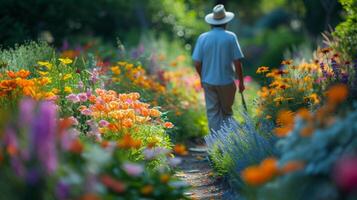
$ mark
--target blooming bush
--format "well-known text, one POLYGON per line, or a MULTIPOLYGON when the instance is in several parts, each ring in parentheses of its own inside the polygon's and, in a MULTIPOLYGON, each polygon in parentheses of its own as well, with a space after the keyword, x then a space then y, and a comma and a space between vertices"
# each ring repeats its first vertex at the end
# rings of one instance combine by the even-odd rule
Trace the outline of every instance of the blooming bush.
POLYGON ((128 139, 124 138, 116 142, 109 141, 93 142, 80 137, 78 132, 75 128, 72 119, 58 119, 58 108, 53 102, 47 101, 37 103, 28 99, 21 101, 18 116, 7 123, 2 122, 0 138, 0 157, 1 191, 0 198, 5 199, 22 199, 26 198, 37 199, 65 199, 90 198, 99 199, 124 198, 137 199, 141 198, 162 199, 178 199, 185 198, 183 194, 186 185, 173 178, 172 172, 167 166, 175 166, 178 158, 173 158, 168 149, 149 145, 144 149, 145 160, 138 162, 131 160, 127 153, 132 143, 127 143, 128 139), (149 162, 159 156, 166 158, 166 164, 155 170, 148 168, 149 162))
MULTIPOLYGON (((258 186, 258 190, 256 190, 255 198, 260 199, 322 199, 327 198, 331 199, 352 198, 356 197, 352 191, 356 189, 353 176, 346 180, 346 177, 342 177, 342 173, 350 173, 344 170, 344 162, 348 163, 349 158, 340 160, 342 158, 354 154, 357 147, 357 137, 355 137, 356 126, 354 122, 357 116, 355 111, 349 113, 340 117, 334 113, 339 110, 339 106, 347 97, 347 87, 344 85, 337 85, 330 88, 327 92, 327 102, 313 113, 303 109, 297 112, 297 116, 293 121, 293 125, 284 138, 277 141, 277 148, 280 154, 279 159, 272 159, 271 170, 269 171, 254 166, 246 168, 242 173, 242 177, 250 186, 258 186), (337 90, 339 95, 336 95, 337 90)), ((260 165, 265 165, 264 162, 260 165)))
POLYGON ((275 120, 279 111, 284 110, 288 110, 295 111, 303 107, 311 109, 314 109, 320 105, 324 91, 331 85, 337 83, 342 83, 347 84, 351 88, 355 87, 356 74, 356 70, 351 62, 343 60, 339 54, 330 48, 325 48, 317 51, 314 62, 303 62, 295 66, 292 60, 283 61, 281 69, 270 69, 264 66, 258 68, 257 73, 265 75, 269 80, 267 84, 260 89, 259 95, 257 112, 259 116, 275 120))

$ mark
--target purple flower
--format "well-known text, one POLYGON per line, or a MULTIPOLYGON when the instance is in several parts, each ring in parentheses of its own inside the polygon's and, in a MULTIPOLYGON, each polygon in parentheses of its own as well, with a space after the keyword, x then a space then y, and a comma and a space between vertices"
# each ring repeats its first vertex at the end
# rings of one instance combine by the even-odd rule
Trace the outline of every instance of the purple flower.
POLYGON ((322 61, 320 64, 321 71, 322 69, 323 77, 328 77, 328 74, 326 70, 325 69, 324 63, 322 61))
POLYGON ((55 193, 58 199, 63 200, 61 199, 65 200, 63 199, 68 199, 70 191, 70 185, 67 184, 62 181, 59 181, 56 186, 55 193))
POLYGON ((78 84, 78 89, 81 90, 83 89, 84 85, 85 84, 81 81, 79 81, 78 84))
POLYGON ((339 77, 339 71, 337 62, 333 59, 331 59, 331 64, 334 74, 335 78, 338 79, 339 77))
POLYGON ((56 138, 56 129, 57 129, 56 125, 57 113, 55 104, 51 102, 41 102, 39 106, 39 112, 33 125, 33 129, 31 134, 32 138, 33 149, 36 157, 41 163, 44 169, 48 174, 52 174, 56 170, 57 166, 56 138))
POLYGON ((140 165, 132 163, 127 162, 125 163, 124 163, 122 167, 125 172, 129 175, 135 177, 140 176, 144 169, 142 165, 140 165))
POLYGON ((168 163, 171 167, 175 167, 182 162, 182 159, 180 158, 174 157, 176 158, 170 158, 168 159, 168 163))
POLYGON ((66 98, 68 100, 72 102, 73 103, 77 103, 81 100, 80 99, 77 95, 72 93, 72 94, 67 95, 66 98))
POLYGON ((20 118, 21 124, 23 128, 29 127, 32 122, 33 118, 32 114, 33 114, 34 107, 35 102, 31 99, 25 99, 21 101, 20 106, 20 114, 21 112, 20 118))
POLYGON ((27 183, 29 183, 31 185, 36 185, 39 181, 41 176, 40 175, 40 174, 37 169, 33 169, 31 170, 27 173, 26 180, 27 178, 27 183))
POLYGON ((105 127, 109 125, 109 122, 105 120, 100 120, 98 123, 100 127, 105 127))
POLYGON ((88 100, 87 94, 85 93, 82 93, 78 94, 78 97, 81 102, 84 102, 88 100))

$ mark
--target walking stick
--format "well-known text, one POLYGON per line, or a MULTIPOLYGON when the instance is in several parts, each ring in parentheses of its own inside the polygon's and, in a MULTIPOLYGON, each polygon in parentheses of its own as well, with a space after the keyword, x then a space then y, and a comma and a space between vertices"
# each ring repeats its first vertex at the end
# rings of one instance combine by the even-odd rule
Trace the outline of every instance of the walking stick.
POLYGON ((243 106, 246 112, 248 111, 245 99, 243 93, 244 92, 240 92, 243 106))

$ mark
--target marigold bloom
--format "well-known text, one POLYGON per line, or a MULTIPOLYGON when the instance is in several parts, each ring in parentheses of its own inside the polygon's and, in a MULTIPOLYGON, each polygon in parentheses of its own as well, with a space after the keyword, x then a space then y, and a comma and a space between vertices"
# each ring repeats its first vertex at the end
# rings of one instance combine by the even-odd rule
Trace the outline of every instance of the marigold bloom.
POLYGON ((279 112, 277 117, 276 122, 279 127, 275 128, 274 131, 277 136, 282 137, 286 136, 294 127, 294 113, 290 111, 284 110, 279 112))
POLYGON ((65 92, 68 93, 72 93, 72 88, 68 86, 67 85, 64 89, 65 92))
POLYGON ((38 61, 37 64, 41 66, 44 66, 50 70, 51 69, 53 65, 47 61, 38 61))
POLYGON ((264 73, 268 72, 269 71, 269 67, 263 66, 262 66, 258 68, 256 72, 257 74, 264 73))
POLYGON ((284 60, 280 63, 283 65, 289 65, 293 64, 293 60, 284 60))
POLYGON ((346 85, 344 84, 338 84, 329 88, 327 92, 326 91, 327 100, 328 98, 328 103, 333 104, 338 104, 342 102, 347 98, 348 94, 348 89, 346 85))
POLYGON ((303 169, 305 165, 304 166, 304 162, 300 161, 290 161, 286 163, 280 170, 281 173, 285 174, 297 171, 303 169))
POLYGON ((118 142, 117 144, 119 148, 125 149, 129 149, 133 148, 135 149, 140 148, 141 144, 141 140, 137 140, 133 138, 132 137, 130 134, 125 134, 118 142))
POLYGON ((165 122, 164 125, 165 128, 172 128, 175 126, 170 122, 165 122))
POLYGON ((71 59, 67 58, 59 58, 58 60, 63 64, 65 65, 70 64, 73 62, 71 59))
POLYGON ((161 175, 160 176, 160 181, 165 184, 168 183, 171 177, 169 174, 163 174, 161 175))
POLYGON ((140 192, 144 195, 149 195, 153 192, 154 188, 152 185, 147 185, 143 187, 140 189, 140 192))
POLYGON ((176 144, 173 149, 176 154, 181 155, 183 156, 188 154, 188 151, 186 150, 186 146, 182 144, 176 144))

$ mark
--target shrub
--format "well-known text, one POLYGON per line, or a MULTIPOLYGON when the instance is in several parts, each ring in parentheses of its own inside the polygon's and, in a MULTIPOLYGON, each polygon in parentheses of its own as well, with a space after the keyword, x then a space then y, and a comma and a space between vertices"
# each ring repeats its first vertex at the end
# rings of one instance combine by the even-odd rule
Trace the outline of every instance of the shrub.
POLYGON ((340 0, 340 2, 345 10, 346 14, 346 19, 345 21, 340 23, 336 28, 333 34, 333 35, 337 37, 338 41, 337 42, 337 49, 341 52, 343 53, 351 59, 354 59, 357 55, 357 25, 356 27, 357 19, 357 1, 355 0, 340 0))

